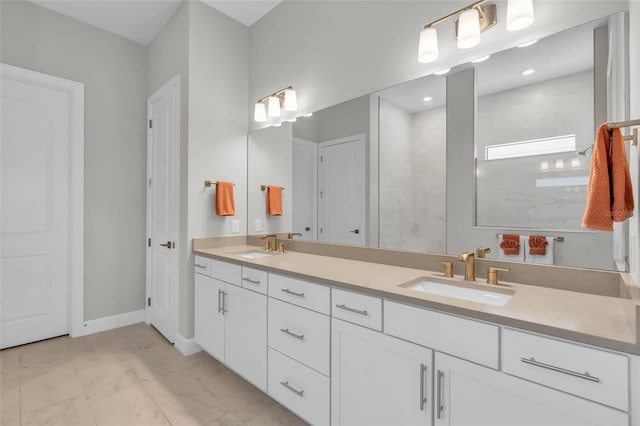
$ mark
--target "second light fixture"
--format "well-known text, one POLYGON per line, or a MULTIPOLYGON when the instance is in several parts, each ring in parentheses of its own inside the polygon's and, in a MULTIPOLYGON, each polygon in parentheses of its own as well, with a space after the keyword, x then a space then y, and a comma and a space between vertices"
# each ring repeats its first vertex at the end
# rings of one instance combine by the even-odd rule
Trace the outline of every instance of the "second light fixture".
POLYGON ((295 90, 290 86, 289 86, 270 95, 263 97, 256 102, 254 112, 254 120, 257 122, 263 122, 267 121, 267 109, 265 105, 266 101, 268 105, 268 117, 279 117, 281 114, 281 107, 286 111, 297 111, 297 99, 295 90))

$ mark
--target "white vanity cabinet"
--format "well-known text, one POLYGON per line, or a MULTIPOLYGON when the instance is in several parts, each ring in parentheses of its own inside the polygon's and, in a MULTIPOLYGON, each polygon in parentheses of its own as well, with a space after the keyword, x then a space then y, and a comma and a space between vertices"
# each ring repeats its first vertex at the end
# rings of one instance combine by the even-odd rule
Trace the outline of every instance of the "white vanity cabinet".
POLYGON ((208 259, 197 256, 195 264, 195 342, 210 354, 260 389, 266 392, 267 370, 267 296, 241 287, 241 268, 237 265, 208 259), (227 282, 213 277, 224 278, 227 282), (200 272, 208 272, 208 275, 200 272))
POLYGON ((437 352, 435 356, 434 399, 434 426, 571 426, 576 425, 626 426, 630 423, 627 414, 583 399, 520 379, 491 369, 437 352))
POLYGON ((332 393, 331 416, 331 426, 375 425, 384 426, 426 426, 431 423, 432 379, 432 350, 403 341, 388 335, 332 318, 332 366, 331 389, 332 393))

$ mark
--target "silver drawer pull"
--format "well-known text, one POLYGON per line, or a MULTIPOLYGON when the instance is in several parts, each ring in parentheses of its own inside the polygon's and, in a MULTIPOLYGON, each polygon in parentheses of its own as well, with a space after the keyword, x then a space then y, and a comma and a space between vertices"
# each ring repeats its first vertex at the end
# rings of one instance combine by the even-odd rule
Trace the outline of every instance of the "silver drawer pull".
POLYGON ((280 329, 280 331, 284 333, 300 340, 304 340, 304 335, 297 334, 293 332, 291 332, 288 328, 286 329, 280 329))
POLYGON ((444 374, 441 370, 437 370, 437 386, 436 395, 437 399, 436 404, 436 413, 437 419, 441 418, 444 407, 443 388, 444 388, 443 384, 444 374))
POLYGON ((201 265, 196 263, 194 266, 200 268, 205 269, 206 267, 206 265, 201 265))
POLYGON ((253 284, 260 284, 260 280, 251 280, 253 279, 243 277, 242 280, 245 281, 249 282, 253 284))
POLYGON ((299 390, 290 385, 288 381, 283 381, 285 382, 280 382, 282 386, 283 386, 292 392, 296 394, 301 397, 303 397, 304 393, 304 390, 299 390))
POLYGON ((424 364, 420 364, 420 403, 419 405, 420 411, 424 411, 425 403, 426 405, 427 399, 425 389, 425 375, 427 371, 427 366, 424 364))
POLYGON ((596 377, 590 375, 588 372, 582 373, 577 372, 548 364, 536 361, 534 357, 528 358, 521 358, 521 362, 535 366, 547 369, 575 377, 594 382, 599 383, 600 379, 596 377))
POLYGON ((367 316, 369 315, 367 311, 365 310, 360 310, 346 306, 345 304, 337 304, 336 307, 341 309, 345 310, 362 315, 367 316))
POLYGON ((286 293, 292 295, 299 297, 305 297, 305 294, 303 293, 299 293, 291 290, 287 288, 285 289, 281 289, 281 291, 286 293))

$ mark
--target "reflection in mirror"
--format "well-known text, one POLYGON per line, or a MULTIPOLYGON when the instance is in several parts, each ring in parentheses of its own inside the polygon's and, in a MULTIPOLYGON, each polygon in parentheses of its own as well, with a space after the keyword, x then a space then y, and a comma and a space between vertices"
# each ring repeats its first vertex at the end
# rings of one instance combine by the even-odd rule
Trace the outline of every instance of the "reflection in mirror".
MULTIPOLYGON (((624 269, 624 263, 614 262, 612 233, 581 230, 595 124, 606 121, 606 93, 594 91, 594 87, 606 87, 606 65, 607 61, 607 18, 553 35, 527 47, 509 49, 474 62, 459 65, 444 75, 431 75, 324 109, 277 128, 272 127, 254 132, 249 136, 249 232, 298 232, 305 240, 450 254, 479 247, 491 248, 488 258, 500 258, 499 234, 544 235, 550 238, 554 253, 552 264, 603 269, 624 269), (285 185, 285 197, 290 197, 282 218, 264 216, 264 195, 258 191, 260 183, 285 185), (472 100, 476 112, 459 119, 459 106, 472 100), (447 187, 470 189, 463 196, 447 187), (460 132, 453 131, 466 126, 472 130, 460 132), (460 138, 454 133, 476 135, 460 138), (462 202, 446 207, 454 199, 462 202)), ((624 248, 627 238, 624 230, 617 237, 624 248)))

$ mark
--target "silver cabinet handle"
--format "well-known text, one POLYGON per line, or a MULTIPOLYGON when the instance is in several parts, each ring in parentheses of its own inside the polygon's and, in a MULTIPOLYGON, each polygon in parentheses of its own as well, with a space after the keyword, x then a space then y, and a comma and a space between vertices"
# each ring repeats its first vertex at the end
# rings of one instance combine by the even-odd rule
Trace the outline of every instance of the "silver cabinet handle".
POLYGON ((436 407, 437 414, 437 418, 440 419, 441 417, 442 411, 444 410, 443 399, 443 383, 444 373, 438 369, 437 374, 437 409, 436 407))
POLYGON ((305 294, 303 293, 299 293, 291 290, 287 288, 288 289, 281 289, 281 291, 286 293, 292 295, 299 297, 305 297, 305 294))
POLYGON ((223 309, 222 306, 222 294, 223 292, 220 288, 218 291, 218 313, 221 313, 223 309))
POLYGON ((288 381, 283 381, 285 382, 280 382, 280 384, 292 392, 296 394, 301 397, 303 397, 304 393, 304 390, 299 390, 290 385, 288 381))
POLYGON ((205 269, 206 267, 206 265, 201 265, 196 263, 194 266, 200 268, 205 269))
POLYGON ((337 304, 336 307, 341 309, 355 313, 362 315, 367 316, 369 315, 367 311, 365 310, 360 310, 346 306, 345 304, 337 304))
POLYGON ((420 364, 420 403, 419 408, 420 406, 420 411, 424 411, 424 406, 427 400, 426 396, 425 387, 425 377, 427 369, 427 366, 424 364, 420 364))
POLYGON ((575 377, 594 382, 599 383, 600 379, 596 377, 590 375, 588 372, 582 373, 577 372, 548 364, 536 361, 534 357, 528 358, 521 358, 521 362, 535 366, 551 370, 557 372, 569 375, 575 377))
POLYGON ((242 280, 245 281, 249 282, 253 284, 260 284, 260 280, 251 280, 253 279, 243 277, 242 280))
POLYGON ((227 311, 228 313, 227 304, 227 299, 228 293, 224 291, 222 291, 222 312, 223 316, 227 311))
POLYGON ((304 340, 304 335, 297 334, 293 332, 291 332, 288 328, 286 329, 280 329, 280 331, 284 333, 300 340, 304 340))

